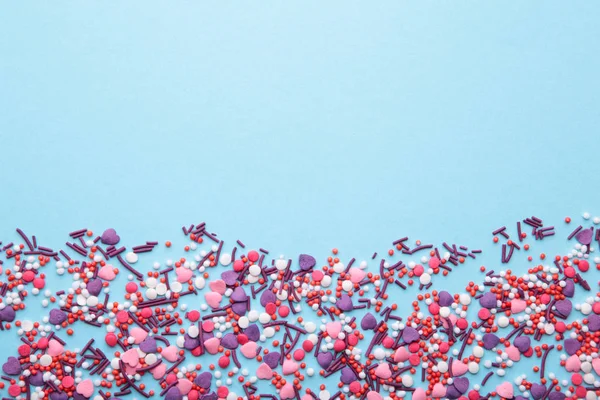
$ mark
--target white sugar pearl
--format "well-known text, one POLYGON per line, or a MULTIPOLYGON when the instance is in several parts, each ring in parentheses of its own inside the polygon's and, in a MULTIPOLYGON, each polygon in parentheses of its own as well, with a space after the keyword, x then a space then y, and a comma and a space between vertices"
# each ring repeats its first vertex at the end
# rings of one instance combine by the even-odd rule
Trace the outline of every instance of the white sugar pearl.
POLYGON ((431 275, 430 275, 427 273, 423 273, 419 278, 420 283, 424 285, 426 285, 430 283, 431 281, 431 275))
POLYGON ((468 369, 471 374, 477 374, 479 371, 479 364, 475 362, 470 362, 468 365, 468 369))
POLYGON ((156 299, 157 297, 157 293, 155 289, 149 288, 151 289, 146 290, 146 297, 151 300, 156 299))
POLYGON ((247 328, 249 325, 249 319, 245 316, 243 316, 239 318, 238 322, 238 326, 243 329, 247 328))
POLYGON ((180 293, 183 289, 183 287, 181 283, 176 281, 170 283, 170 290, 175 293, 180 293))
POLYGON ((28 320, 24 320, 21 324, 21 328, 26 332, 29 332, 34 329, 33 328, 34 326, 32 321, 28 320))
POLYGON ((50 355, 46 354, 41 356, 39 361, 41 365, 45 367, 51 365, 52 363, 52 358, 50 355))
POLYGON ((348 280, 344 280, 342 284, 342 289, 347 292, 351 291, 352 290, 354 286, 352 282, 353 281, 348 280))
POLYGON ((199 330, 197 326, 195 325, 193 325, 188 328, 188 335, 192 338, 196 338, 199 334, 199 330))
POLYGON ((259 322, 263 324, 265 324, 271 321, 271 315, 265 312, 264 313, 260 313, 259 318, 259 322))
POLYGON ((129 263, 133 264, 137 262, 138 260, 138 256, 136 253, 132 252, 128 252, 125 256, 126 261, 129 263))
POLYGON ((200 289, 200 290, 204 288, 206 283, 205 279, 202 277, 197 277, 194 282, 194 284, 196 287, 196 288, 200 289))
POLYGON ((475 346, 472 351, 473 355, 478 358, 482 358, 484 354, 484 350, 483 348, 479 346, 475 346))
POLYGON ((231 254, 227 253, 223 253, 221 256, 219 261, 222 265, 227 266, 231 263, 232 259, 231 254))

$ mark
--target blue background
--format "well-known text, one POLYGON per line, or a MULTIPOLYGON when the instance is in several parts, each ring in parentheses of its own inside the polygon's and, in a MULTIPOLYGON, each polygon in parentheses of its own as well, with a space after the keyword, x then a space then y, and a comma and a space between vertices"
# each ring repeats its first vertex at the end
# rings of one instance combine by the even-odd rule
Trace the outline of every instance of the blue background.
POLYGON ((580 213, 598 197, 597 164, 600 81, 598 2, 565 2, 381 1, 370 4, 355 1, 251 2, 58 2, 30 4, 23 2, 4 3, 0 13, 0 119, 2 232, 6 234, 18 226, 48 241, 78 227, 114 227, 131 239, 167 239, 183 225, 204 220, 221 235, 287 254, 310 249, 318 254, 336 246, 362 255, 386 248, 392 240, 407 234, 429 240, 478 238, 506 219, 511 221, 532 213, 563 218, 565 213, 580 213))
MULTIPOLYGON (((491 230, 534 214, 554 223, 592 209, 599 197, 598 175, 600 70, 598 2, 522 1, 373 1, 309 1, 295 2, 141 2, 9 2, 0 7, 0 91, 1 235, 5 243, 16 238, 13 228, 20 227, 46 246, 62 246, 70 230, 86 227, 99 231, 114 226, 128 245, 179 238, 181 226, 204 221, 231 245, 235 239, 290 256, 308 251, 322 259, 333 246, 341 248, 343 257, 369 258, 373 251, 385 252, 393 240, 406 235, 439 244, 443 240, 491 249, 491 230)), ((463 274, 441 282, 459 291, 466 281, 463 274)), ((500 255, 497 249, 487 260, 497 264, 500 255)), ((141 264, 150 265, 154 256, 143 256, 141 264)), ((568 248, 566 244, 553 248, 557 254, 568 248)), ((571 229, 561 230, 561 241, 571 229)))

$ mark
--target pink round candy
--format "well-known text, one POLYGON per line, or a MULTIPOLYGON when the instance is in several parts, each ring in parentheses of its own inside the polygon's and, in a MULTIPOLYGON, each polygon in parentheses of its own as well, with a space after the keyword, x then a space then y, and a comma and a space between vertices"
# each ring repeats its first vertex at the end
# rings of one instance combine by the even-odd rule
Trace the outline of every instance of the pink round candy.
POLYGON ((257 251, 253 250, 252 250, 248 252, 248 256, 247 256, 250 261, 254 262, 258 261, 259 257, 259 253, 257 251))
POLYGON ((33 281, 33 286, 38 289, 41 289, 45 287, 45 280, 41 278, 35 278, 33 281))
POLYGON ((134 293, 137 291, 138 287, 136 283, 134 282, 128 282, 125 288, 128 294, 129 293, 134 293))

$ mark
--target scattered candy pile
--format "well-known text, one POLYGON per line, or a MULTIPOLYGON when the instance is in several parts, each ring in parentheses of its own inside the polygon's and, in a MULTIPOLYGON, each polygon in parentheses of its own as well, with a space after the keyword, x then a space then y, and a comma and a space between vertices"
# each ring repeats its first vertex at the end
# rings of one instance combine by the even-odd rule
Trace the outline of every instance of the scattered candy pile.
MULTIPOLYGON (((600 242, 599 220, 585 214, 583 223, 567 236, 573 250, 553 257, 531 255, 518 261, 519 275, 510 270, 494 271, 473 262, 482 251, 445 243, 438 246, 400 238, 382 259, 375 254, 367 261, 341 260, 336 249, 323 263, 305 253, 294 259, 271 257, 265 249, 251 250, 239 241, 230 246, 208 231, 204 223, 182 228, 187 241, 178 259, 149 263, 140 259, 153 251, 176 252, 171 243, 150 242, 127 249, 113 228, 96 237, 88 228, 72 232, 63 251, 44 247, 18 229, 19 240, 2 245, 0 300, 0 334, 8 345, 1 347, 2 371, 0 391, 14 399, 93 400, 156 397, 172 400, 261 399, 347 399, 446 398, 453 399, 524 398, 560 400, 567 397, 594 399, 600 394, 600 360, 597 349, 600 338, 600 299, 584 277, 600 259, 592 257, 595 242, 600 242), (478 277, 481 283, 469 282, 461 294, 431 288, 444 284, 443 277, 457 269, 478 277), (59 291, 49 289, 48 267, 73 280, 59 291), (32 296, 41 297, 42 313, 34 322, 25 301, 32 296), (519 373, 512 379, 503 378, 511 369, 519 373)), ((505 226, 493 231, 493 240, 502 251, 498 266, 514 260, 538 241, 555 235, 555 229, 534 216, 517 222, 514 240, 505 226)))

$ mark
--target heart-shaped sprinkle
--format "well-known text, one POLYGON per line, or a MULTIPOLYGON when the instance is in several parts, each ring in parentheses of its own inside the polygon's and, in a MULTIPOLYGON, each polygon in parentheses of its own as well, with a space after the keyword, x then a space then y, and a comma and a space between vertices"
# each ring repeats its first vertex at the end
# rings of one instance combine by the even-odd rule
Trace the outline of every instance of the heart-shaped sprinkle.
POLYGON ((132 367, 136 367, 139 363, 139 355, 137 349, 133 348, 135 349, 130 349, 123 353, 122 352, 121 359, 122 361, 132 367))
POLYGON ((263 363, 257 368, 256 375, 258 379, 266 379, 264 380, 271 379, 273 376, 273 372, 271 368, 265 363, 263 363))
POLYGON ((178 358, 178 353, 177 355, 178 349, 174 345, 170 345, 165 348, 163 348, 161 354, 163 358, 170 362, 176 362, 178 358))
POLYGON ((214 337, 213 338, 207 339, 204 343, 204 345, 205 349, 208 353, 213 355, 218 353, 218 350, 220 345, 220 341, 218 338, 214 337))
POLYGON ((187 395, 193 387, 193 383, 187 379, 181 379, 178 380, 177 386, 179 389, 182 395, 187 395))
POLYGON ((251 359, 257 356, 257 346, 256 342, 250 341, 248 342, 241 346, 240 350, 243 355, 247 358, 251 359))
POLYGON ((181 283, 185 283, 191 279, 193 275, 193 271, 187 268, 181 267, 179 267, 175 269, 175 270, 177 278, 177 281, 181 283))
POLYGON ((116 275, 113 269, 112 265, 106 264, 108 265, 102 266, 98 272, 98 277, 99 277, 105 280, 111 281, 115 279, 116 275))
POLYGON ((76 387, 76 392, 87 398, 91 397, 94 391, 94 387, 93 383, 91 379, 85 379, 78 383, 76 387))
POLYGON ((213 281, 209 283, 209 288, 214 292, 216 292, 222 295, 224 294, 227 288, 226 284, 223 280, 219 279, 213 281))
POLYGON ((222 295, 216 292, 209 292, 205 294, 205 299, 207 304, 212 308, 217 308, 220 306, 221 298, 222 300, 222 295))
POLYGON ((292 399, 295 398, 295 393, 294 386, 289 382, 287 382, 281 389, 279 394, 281 399, 282 400, 292 399))
POLYGON ((101 241, 103 244, 110 245, 116 245, 120 240, 120 238, 115 229, 110 228, 105 230, 101 236, 101 241))
POLYGON ((129 330, 130 337, 131 335, 134 339, 134 343, 137 344, 141 343, 148 336, 148 332, 145 331, 145 330, 138 327, 135 327, 129 330))
POLYGON ((161 363, 154 368, 151 371, 153 377, 158 380, 165 376, 166 370, 166 365, 163 363, 161 363))
POLYGON ((506 399, 512 399, 513 397, 513 386, 511 382, 505 381, 497 386, 496 388, 496 392, 502 397, 506 399))
POLYGON ((296 362, 289 360, 285 360, 282 367, 282 371, 284 375, 289 375, 294 373, 299 370, 299 366, 296 362))
POLYGON ((50 356, 55 357, 63 354, 64 350, 64 349, 63 345, 59 342, 53 339, 49 341, 48 346, 47 352, 50 356))

